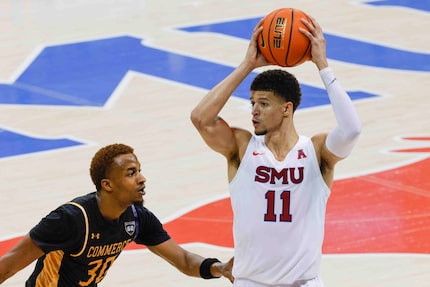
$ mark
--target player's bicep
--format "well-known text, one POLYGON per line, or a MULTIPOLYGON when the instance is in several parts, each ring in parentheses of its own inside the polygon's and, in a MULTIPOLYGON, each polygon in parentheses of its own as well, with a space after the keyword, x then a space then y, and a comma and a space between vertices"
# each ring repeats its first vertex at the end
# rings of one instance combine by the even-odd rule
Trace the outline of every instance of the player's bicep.
POLYGON ((212 124, 202 127, 198 127, 198 130, 203 139, 208 146, 215 151, 222 154, 227 157, 237 149, 237 146, 235 134, 235 129, 232 129, 221 117, 217 117, 212 124))

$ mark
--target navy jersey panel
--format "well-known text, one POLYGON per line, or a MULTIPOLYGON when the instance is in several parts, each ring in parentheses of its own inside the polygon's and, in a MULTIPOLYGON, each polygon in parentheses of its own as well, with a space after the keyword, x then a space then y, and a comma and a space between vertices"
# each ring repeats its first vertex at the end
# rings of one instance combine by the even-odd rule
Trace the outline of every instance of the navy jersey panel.
POLYGON ((148 246, 154 246, 164 242, 170 239, 170 237, 163 227, 161 223, 157 217, 150 211, 141 204, 135 204, 136 209, 139 217, 139 232, 136 239, 134 241, 139 244, 142 244, 148 246))
POLYGON ((83 214, 81 210, 74 206, 69 204, 65 204, 52 211, 45 217, 34 227, 30 231, 30 236, 34 243, 35 243, 46 253, 60 249, 70 253, 77 252, 82 246, 82 242, 84 241, 85 231, 85 223, 83 214))

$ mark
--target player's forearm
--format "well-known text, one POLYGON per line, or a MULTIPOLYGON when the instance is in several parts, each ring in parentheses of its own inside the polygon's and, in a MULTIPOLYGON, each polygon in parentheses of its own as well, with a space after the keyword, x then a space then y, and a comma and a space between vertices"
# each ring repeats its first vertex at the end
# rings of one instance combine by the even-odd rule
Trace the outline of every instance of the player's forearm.
POLYGON ((224 263, 220 262, 217 258, 204 258, 197 254, 190 252, 186 252, 186 262, 185 267, 178 269, 185 274, 190 276, 199 277, 205 279, 212 279, 216 278, 225 277, 232 282, 234 279, 231 272, 233 263, 233 257, 228 262, 224 263))
POLYGON ((1 261, 0 259, 0 284, 4 282, 5 280, 9 278, 10 275, 4 270, 2 270, 2 264, 4 265, 1 261))
POLYGON ((19 269, 14 267, 16 264, 13 263, 13 256, 10 252, 1 257, 0 260, 0 284, 7 280, 8 278, 12 277, 15 273, 19 271, 19 269))
POLYGON ((328 67, 320 71, 320 74, 326 88, 336 117, 337 125, 327 136, 326 144, 328 149, 337 156, 342 158, 348 156, 351 152, 361 132, 361 124, 358 115, 352 102, 348 95, 338 82, 331 69, 328 67))
POLYGON ((27 234, 9 251, 2 257, 0 259, 0 283, 4 282, 4 281, 12 276, 16 273, 24 268, 41 256, 43 255, 43 251, 33 242, 28 234, 27 234))
POLYGON ((0 270, 0 284, 2 283, 11 276, 14 274, 2 273, 0 270))
POLYGON ((326 58, 325 57, 317 61, 315 61, 315 63, 319 71, 321 71, 325 69, 326 68, 328 68, 328 63, 326 58))

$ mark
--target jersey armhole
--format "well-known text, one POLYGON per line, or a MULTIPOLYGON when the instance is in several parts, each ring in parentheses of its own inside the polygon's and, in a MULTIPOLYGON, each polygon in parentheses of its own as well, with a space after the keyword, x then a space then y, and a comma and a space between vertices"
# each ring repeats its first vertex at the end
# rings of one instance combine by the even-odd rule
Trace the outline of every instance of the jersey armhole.
POLYGON ((83 245, 81 249, 78 253, 74 254, 70 254, 70 256, 75 257, 77 257, 81 255, 84 251, 86 247, 88 241, 89 229, 89 223, 87 214, 85 210, 80 204, 73 202, 69 202, 66 204, 70 204, 75 206, 79 208, 82 212, 84 218, 85 224, 85 234, 84 241, 83 245))
POLYGON ((229 186, 233 186, 237 180, 238 176, 238 174, 242 173, 248 164, 251 151, 251 150, 256 148, 257 143, 255 143, 259 140, 253 135, 251 135, 251 138, 250 138, 242 158, 238 167, 236 173, 232 179, 229 183, 229 186))

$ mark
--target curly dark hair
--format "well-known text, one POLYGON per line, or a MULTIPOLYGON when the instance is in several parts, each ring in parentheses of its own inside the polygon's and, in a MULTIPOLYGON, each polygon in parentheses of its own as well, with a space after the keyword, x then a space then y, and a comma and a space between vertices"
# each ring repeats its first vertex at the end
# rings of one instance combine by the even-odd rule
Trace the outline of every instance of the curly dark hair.
POLYGON ((116 157, 123 154, 127 154, 134 153, 134 149, 131 147, 124 144, 112 144, 102 148, 96 152, 92 159, 90 167, 90 174, 92 181, 96 187, 96 190, 99 191, 101 190, 101 181, 107 177, 116 157))
POLYGON ((278 69, 273 70, 267 70, 257 75, 252 82, 250 87, 251 91, 271 91, 277 96, 283 99, 287 102, 292 102, 293 106, 293 111, 295 111, 301 102, 301 98, 302 94, 300 85, 294 75, 284 70, 278 69))

